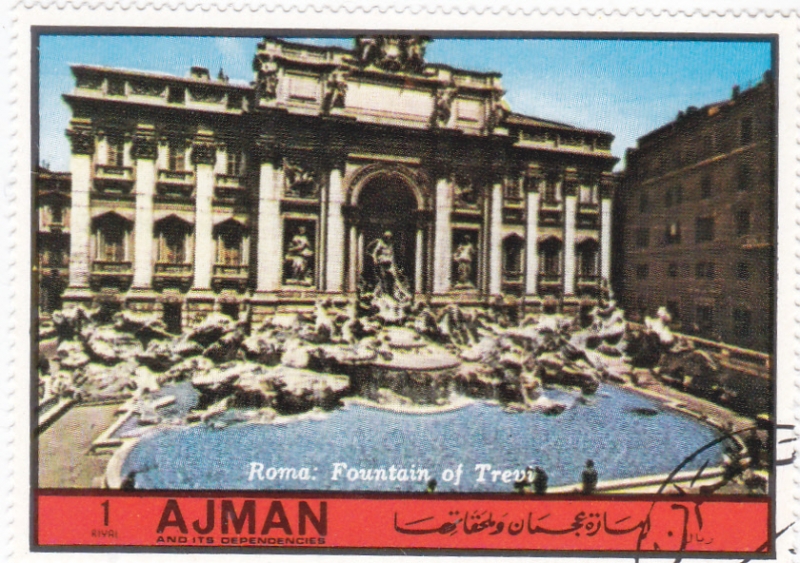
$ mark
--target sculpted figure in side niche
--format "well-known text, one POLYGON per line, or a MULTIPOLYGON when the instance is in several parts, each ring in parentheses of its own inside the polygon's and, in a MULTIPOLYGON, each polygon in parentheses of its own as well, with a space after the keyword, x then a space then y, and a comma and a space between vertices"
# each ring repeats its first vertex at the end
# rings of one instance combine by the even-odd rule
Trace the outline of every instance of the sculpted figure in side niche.
POLYGON ((257 86, 259 98, 269 100, 273 99, 277 96, 278 76, 278 67, 277 63, 271 60, 263 60, 265 61, 254 60, 254 66, 259 78, 257 86))
POLYGON ((459 244, 454 252, 453 259, 456 264, 456 289, 475 288, 472 281, 473 273, 473 264, 476 253, 476 249, 471 239, 468 235, 463 235, 459 244))
POLYGON ((437 91, 436 96, 434 111, 433 121, 435 125, 444 126, 449 122, 451 115, 451 109, 453 101, 457 93, 457 89, 454 82, 451 81, 447 86, 437 91))
POLYGON ((313 274, 311 266, 311 262, 314 256, 313 247, 307 236, 305 226, 300 225, 288 246, 285 256, 285 260, 289 267, 289 276, 286 282, 307 285, 311 285, 313 274))
POLYGON ((323 106, 326 112, 333 108, 343 108, 345 105, 345 98, 348 87, 346 79, 346 72, 341 69, 335 69, 328 77, 325 87, 325 94, 323 106))

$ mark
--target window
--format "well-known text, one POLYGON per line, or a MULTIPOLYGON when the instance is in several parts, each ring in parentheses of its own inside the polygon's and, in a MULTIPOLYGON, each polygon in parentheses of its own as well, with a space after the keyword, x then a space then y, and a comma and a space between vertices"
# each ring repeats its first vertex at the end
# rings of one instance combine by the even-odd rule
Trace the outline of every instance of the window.
POLYGON ((188 258, 187 247, 189 241, 190 225, 173 217, 169 217, 157 223, 155 228, 158 236, 158 262, 170 264, 183 264, 189 262, 188 258))
POLYGON ((594 187, 590 186, 582 185, 579 191, 579 202, 584 205, 590 205, 596 203, 596 192, 594 187))
POLYGON ((174 171, 180 171, 185 170, 186 161, 185 148, 181 143, 173 142, 168 145, 168 169, 174 171))
POLYGON ((667 272, 669 277, 673 277, 673 278, 678 276, 679 269, 678 264, 673 262, 668 264, 667 272))
POLYGON ((666 307, 669 313, 672 318, 672 322, 675 323, 680 321, 680 311, 679 302, 676 300, 667 300, 666 307))
POLYGON ((704 175, 701 180, 700 195, 701 199, 706 199, 712 196, 712 179, 710 175, 704 175))
POLYGON ((639 228, 636 232, 636 248, 645 248, 649 246, 649 228, 639 228))
POLYGON ((666 189, 665 194, 665 207, 670 207, 674 205, 680 205, 682 202, 683 193, 682 192, 682 186, 678 185, 676 186, 672 186, 666 189))
POLYGON ((62 224, 63 220, 63 212, 64 208, 58 204, 54 204, 50 207, 51 217, 51 223, 57 225, 62 224))
POLYGON ((636 277, 639 279, 646 279, 649 274, 649 264, 639 264, 636 268, 636 277))
POLYGON ((225 225, 220 227, 217 237, 217 265, 235 266, 242 265, 242 258, 243 234, 241 230, 234 225, 225 225))
POLYGON ((107 262, 122 262, 126 260, 126 233, 125 226, 122 221, 106 220, 98 227, 97 246, 97 251, 96 256, 97 260, 107 262))
POLYGON ((711 241, 714 239, 714 217, 702 217, 696 219, 695 232, 695 242, 701 243, 711 241))
POLYGON ((579 276, 585 279, 590 279, 595 278, 598 274, 599 245, 593 240, 589 239, 576 246, 576 250, 579 276))
POLYGON ((752 318, 751 311, 743 308, 735 308, 732 313, 733 329, 734 335, 739 339, 744 340, 749 339, 752 333, 752 318))
POLYGON ((561 242, 555 239, 550 238, 539 245, 539 274, 546 277, 559 277, 561 269, 561 242))
POLYGON ((649 209, 649 204, 648 195, 646 191, 642 191, 640 194, 639 205, 639 212, 646 213, 649 209))
POLYGON ((111 138, 108 140, 107 151, 107 165, 120 167, 124 165, 124 141, 120 138, 111 138))
POLYGON ((679 244, 681 241, 681 227, 679 221, 674 221, 667 225, 665 235, 665 243, 669 245, 675 244, 679 244))
POLYGON ((735 272, 737 279, 742 280, 746 280, 750 278, 750 270, 748 262, 738 262, 735 268, 735 272))
POLYGON ((242 170, 243 158, 241 152, 229 149, 227 153, 227 159, 226 174, 230 176, 238 176, 242 175, 242 170))
POLYGON ((738 170, 737 191, 746 191, 750 189, 751 185, 751 168, 747 165, 741 165, 738 170))
POLYGON ((749 233, 751 225, 750 220, 750 215, 749 210, 744 209, 736 212, 734 217, 735 221, 735 225, 736 235, 739 236, 745 235, 749 233))
POLYGON ((747 117, 742 119, 740 125, 740 145, 746 145, 752 143, 753 131, 753 126, 752 118, 747 117))
POLYGON ((543 197, 545 203, 549 203, 552 204, 558 201, 557 195, 558 187, 557 183, 555 179, 547 179, 545 186, 543 197))
POLYGON ((715 276, 715 266, 713 262, 697 262, 695 268, 695 277, 698 279, 713 279, 715 276))
POLYGON ((125 96, 125 81, 118 79, 108 79, 107 91, 108 95, 119 96, 125 96))
POLYGON ((698 331, 706 335, 710 335, 714 328, 714 311, 712 306, 706 305, 698 305, 696 312, 696 322, 698 331))

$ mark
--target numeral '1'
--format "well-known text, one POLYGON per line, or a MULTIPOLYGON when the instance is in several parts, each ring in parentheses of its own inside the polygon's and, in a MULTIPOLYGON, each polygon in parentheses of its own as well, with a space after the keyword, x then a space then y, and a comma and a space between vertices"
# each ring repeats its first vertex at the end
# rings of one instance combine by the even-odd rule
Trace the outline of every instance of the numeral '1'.
POLYGON ((103 525, 108 527, 109 523, 109 500, 106 500, 100 504, 103 506, 103 510, 104 514, 103 519, 103 525))

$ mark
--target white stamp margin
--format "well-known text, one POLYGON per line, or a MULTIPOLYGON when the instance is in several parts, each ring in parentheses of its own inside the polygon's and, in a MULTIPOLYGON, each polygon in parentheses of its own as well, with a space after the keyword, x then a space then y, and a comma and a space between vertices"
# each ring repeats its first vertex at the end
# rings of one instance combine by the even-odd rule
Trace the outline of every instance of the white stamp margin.
MULTIPOLYGON (((0 463, 4 508, 0 553, 14 561, 90 561, 191 560, 195 555, 175 553, 93 553, 83 552, 35 553, 30 552, 30 446, 28 400, 31 385, 29 344, 30 324, 30 195, 31 26, 100 26, 139 27, 353 29, 423 29, 432 30, 665 33, 752 33, 777 34, 779 53, 778 181, 777 314, 777 424, 796 424, 795 404, 800 402, 796 372, 800 350, 796 320, 800 320, 800 296, 798 290, 800 223, 800 148, 800 16, 787 2, 769 7, 751 0, 723 10, 719 3, 698 10, 693 2, 660 2, 619 10, 593 3, 576 2, 554 9, 537 9, 521 4, 431 7, 351 2, 321 2, 308 5, 275 4, 265 6, 255 0, 239 0, 202 4, 142 0, 130 2, 19 1, 3 19, 4 29, 11 37, 11 52, 4 58, 2 71, 10 89, 0 104, 5 125, 2 170, 6 179, 0 233, 0 284, 6 288, 0 307, 4 333, 0 339, 0 358, 4 358, 1 404, 4 452, 0 463)), ((800 469, 799 461, 778 467, 775 524, 778 531, 790 526, 800 514, 796 500, 800 469)), ((794 560, 795 526, 777 540, 777 561, 794 560)), ((270 559, 315 561, 320 555, 272 555, 270 559)), ((789 458, 797 446, 791 443, 778 448, 778 457, 789 458)), ((247 555, 214 553, 213 558, 245 559, 247 555)), ((344 560, 350 556, 325 555, 328 560, 344 560)))

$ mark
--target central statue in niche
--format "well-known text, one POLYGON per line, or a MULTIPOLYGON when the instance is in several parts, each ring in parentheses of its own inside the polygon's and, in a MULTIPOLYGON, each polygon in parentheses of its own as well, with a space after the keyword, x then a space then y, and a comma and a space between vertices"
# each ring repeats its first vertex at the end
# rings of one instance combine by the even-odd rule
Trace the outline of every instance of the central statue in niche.
POLYGON ((371 259, 376 281, 372 292, 375 297, 387 296, 400 303, 408 302, 411 298, 411 294, 406 286, 403 273, 396 265, 393 242, 393 236, 391 231, 385 231, 381 236, 369 243, 366 250, 371 259))

